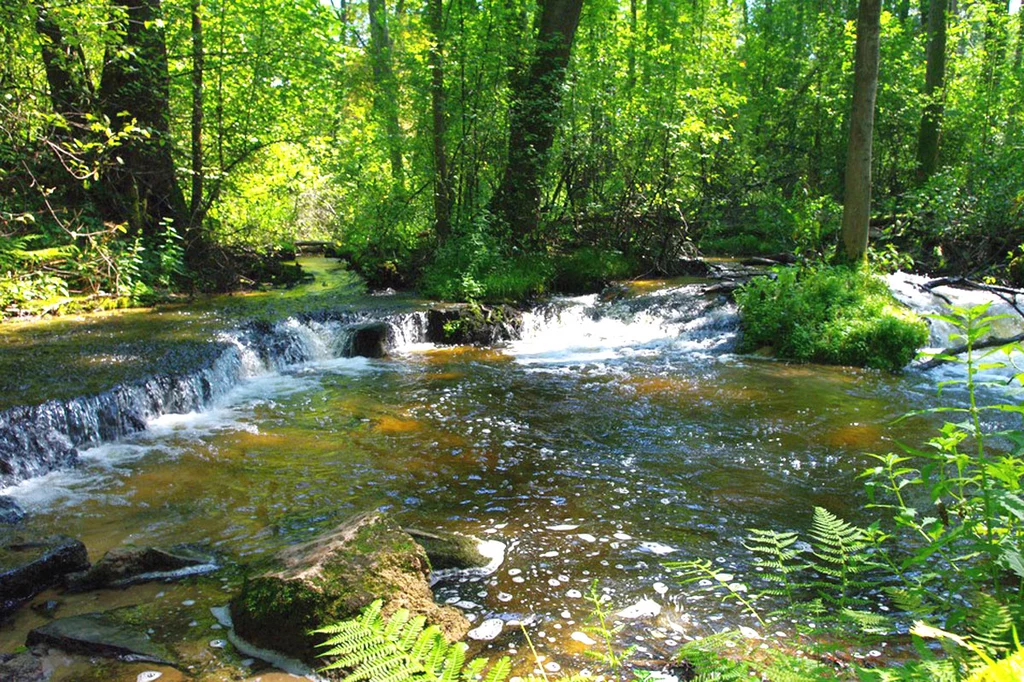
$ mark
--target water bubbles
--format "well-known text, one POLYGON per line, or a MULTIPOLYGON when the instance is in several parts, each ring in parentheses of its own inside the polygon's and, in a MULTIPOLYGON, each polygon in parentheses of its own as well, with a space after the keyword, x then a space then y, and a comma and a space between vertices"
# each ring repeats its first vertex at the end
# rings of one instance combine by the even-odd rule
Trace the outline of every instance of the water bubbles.
POLYGON ((145 671, 137 674, 136 682, 152 682, 162 677, 163 673, 158 671, 145 671))
POLYGON ((565 594, 566 597, 572 599, 577 599, 582 598, 582 594, 579 590, 575 589, 569 589, 565 594))
POLYGON ((593 535, 585 533, 581 533, 576 536, 587 543, 593 543, 597 541, 597 538, 593 535))
POLYGON ((196 601, 192 599, 188 599, 181 602, 183 606, 189 607, 195 605, 196 601))
POLYGON ((226 648, 227 644, 226 640, 220 639, 215 639, 209 642, 209 647, 216 649, 221 649, 226 648))
POLYGON ((513 595, 505 592, 499 592, 497 598, 499 602, 508 602, 513 599, 513 595))
POLYGON ((466 635, 471 639, 482 641, 489 641, 495 639, 502 631, 504 627, 504 622, 500 619, 496 618, 492 618, 484 621, 476 628, 469 631, 466 635))

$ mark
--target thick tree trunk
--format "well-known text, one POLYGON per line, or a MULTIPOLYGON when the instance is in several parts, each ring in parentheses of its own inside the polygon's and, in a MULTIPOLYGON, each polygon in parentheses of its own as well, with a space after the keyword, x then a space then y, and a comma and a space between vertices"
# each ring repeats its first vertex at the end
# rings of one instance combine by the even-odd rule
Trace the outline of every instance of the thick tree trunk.
POLYGON ((100 86, 100 106, 116 130, 124 130, 134 118, 136 126, 148 132, 147 136, 132 135, 117 151, 124 164, 107 173, 111 206, 107 207, 116 219, 127 219, 130 229, 137 233, 156 235, 162 222, 171 221, 180 228, 188 224, 187 211, 183 193, 177 183, 169 133, 169 80, 166 45, 161 25, 160 0, 114 0, 125 21, 122 42, 109 47, 100 86))
POLYGON ((501 185, 493 203, 494 212, 520 242, 525 242, 536 230, 540 220, 541 179, 556 131, 563 82, 584 0, 544 0, 537 22, 537 42, 534 55, 526 78, 513 83, 509 138, 508 161, 501 185))
POLYGON ((374 91, 374 107, 384 127, 393 183, 397 191, 404 187, 404 179, 401 129, 399 119, 399 111, 397 85, 392 64, 391 41, 387 25, 386 10, 383 0, 368 0, 368 7, 370 33, 369 50, 372 70, 376 87, 374 91))
POLYGON ((928 39, 926 51, 926 69, 925 94, 926 100, 919 131, 917 157, 919 182, 925 182, 938 168, 941 126, 944 112, 943 92, 945 75, 947 24, 947 0, 932 0, 929 12, 928 39))
POLYGON ((878 82, 881 0, 860 0, 857 23, 855 74, 850 130, 846 164, 845 191, 840 257, 847 262, 859 262, 866 256, 870 221, 872 144, 875 103, 878 82))
POLYGON ((51 102, 54 111, 64 117, 70 127, 70 138, 83 139, 89 135, 87 116, 94 112, 95 105, 92 84, 89 78, 83 51, 78 40, 67 40, 60 26, 50 17, 48 9, 40 4, 36 4, 36 30, 41 38, 41 50, 51 102))
POLYGON ((431 102, 433 127, 432 134, 432 147, 434 163, 434 201, 435 233, 440 240, 447 239, 451 231, 451 189, 448 171, 445 140, 447 127, 445 103, 444 64, 444 39, 443 4, 442 0, 429 0, 428 9, 428 17, 430 29, 433 34, 433 43, 428 55, 431 72, 431 102))

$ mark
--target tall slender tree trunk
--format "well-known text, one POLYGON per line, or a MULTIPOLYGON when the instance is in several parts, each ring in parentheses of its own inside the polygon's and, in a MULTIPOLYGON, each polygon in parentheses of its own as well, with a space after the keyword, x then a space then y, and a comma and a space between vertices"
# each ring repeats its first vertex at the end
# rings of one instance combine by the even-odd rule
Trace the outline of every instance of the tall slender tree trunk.
POLYGON ((923 182, 932 176, 938 167, 941 128, 944 111, 944 96, 943 92, 945 76, 947 30, 947 10, 948 0, 931 0, 931 6, 929 10, 928 37, 926 52, 926 77, 924 94, 926 99, 919 130, 917 153, 918 173, 918 182, 923 182))
POLYGON ((445 102, 446 98, 444 78, 444 37, 443 0, 428 0, 428 18, 430 29, 433 35, 433 42, 428 56, 431 75, 432 143, 434 166, 434 205, 435 233, 440 240, 447 239, 451 231, 451 189, 447 163, 447 155, 445 141, 447 126, 445 102))
POLYGON ((192 76, 191 156, 190 231, 195 232, 201 229, 202 218, 204 173, 203 168, 203 126, 204 104, 203 80, 204 74, 204 56, 202 22, 202 9, 201 0, 191 0, 192 76))
POLYGON ((392 180, 396 190, 400 191, 404 186, 404 179, 401 129, 399 119, 398 90, 392 63, 391 42, 387 23, 386 10, 383 0, 368 0, 368 7, 370 31, 369 51, 375 85, 374 96, 374 107, 383 124, 391 169, 392 180))
POLYGON ((840 250, 840 258, 848 262, 859 262, 865 258, 867 251, 871 204, 871 184, 872 140, 879 65, 881 0, 861 0, 858 12, 853 96, 849 140, 847 153, 844 206, 840 250))
POLYGON ((131 229, 137 233, 156 235, 163 221, 171 221, 180 227, 188 224, 187 210, 183 193, 177 183, 169 133, 169 79, 166 45, 162 28, 160 0, 115 0, 114 5, 121 12, 126 22, 122 41, 108 48, 100 87, 100 105, 116 130, 124 130, 133 118, 137 126, 149 132, 147 137, 131 136, 118 151, 125 164, 107 174, 114 215, 126 217, 131 229))
POLYGON ((535 233, 540 221, 541 179, 556 131, 563 84, 582 7, 583 0, 544 0, 536 23, 537 41, 534 55, 526 78, 513 81, 508 160, 502 183, 496 196, 493 207, 500 220, 509 227, 519 242, 523 243, 535 233))

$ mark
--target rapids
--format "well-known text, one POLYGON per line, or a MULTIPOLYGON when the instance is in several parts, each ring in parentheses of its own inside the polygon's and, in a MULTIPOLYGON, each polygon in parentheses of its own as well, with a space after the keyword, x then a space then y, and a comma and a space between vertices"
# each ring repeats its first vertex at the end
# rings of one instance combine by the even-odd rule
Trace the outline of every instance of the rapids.
MULTIPOLYGON (((581 627, 592 607, 585 597, 594 584, 627 626, 622 637, 652 657, 670 653, 685 639, 751 623, 735 607, 676 584, 664 561, 707 557, 732 574, 746 575, 743 540, 748 528, 805 529, 816 504, 857 522, 865 522, 858 473, 869 465, 864 453, 891 451, 896 440, 923 442, 936 424, 923 416, 891 423, 906 411, 935 405, 936 378, 950 371, 910 369, 899 376, 857 369, 788 364, 735 353, 739 322, 733 305, 694 281, 661 283, 607 303, 595 296, 559 299, 527 314, 520 339, 495 348, 438 347, 426 342, 421 313, 388 313, 392 354, 381 360, 344 357, 350 328, 366 316, 291 316, 275 324, 218 332, 219 353, 211 364, 158 390, 144 383, 116 400, 141 403, 127 427, 103 431, 103 422, 81 418, 78 465, 24 478, 0 490, 28 510, 31 530, 66 533, 84 540, 93 559, 124 543, 167 545, 183 542, 207 543, 239 563, 257 561, 283 546, 304 540, 367 508, 387 509, 408 525, 465 532, 504 545, 504 559, 492 572, 445 575, 434 585, 438 600, 464 608, 484 636, 525 621, 539 650, 564 666, 584 666, 581 627)), ((0 651, 11 651, 39 618, 24 608, 0 633, 0 651)), ((905 278, 892 285, 905 300, 924 308, 917 282, 905 278)), ((498 638, 489 646, 517 651, 522 638, 498 638)), ((777 632, 793 633, 793 623, 776 622, 777 632)), ((949 342, 940 329, 935 346, 949 342)))

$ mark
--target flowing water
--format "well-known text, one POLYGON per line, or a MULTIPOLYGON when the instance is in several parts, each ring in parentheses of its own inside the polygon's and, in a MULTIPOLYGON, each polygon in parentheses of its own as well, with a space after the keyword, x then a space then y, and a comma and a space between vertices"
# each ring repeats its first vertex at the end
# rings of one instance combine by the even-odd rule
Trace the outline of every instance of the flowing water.
MULTIPOLYGON (((923 417, 890 423, 906 411, 935 404, 935 376, 913 369, 900 376, 856 369, 795 365, 735 354, 736 310, 695 283, 676 282, 608 304, 591 297, 559 300, 527 315, 521 340, 493 348, 433 347, 410 327, 398 335, 392 356, 379 360, 337 357, 343 325, 291 321, 294 343, 305 350, 287 361, 269 363, 252 354, 240 336, 224 341, 236 345, 245 378, 201 411, 154 417, 144 432, 82 451, 80 467, 30 479, 5 490, 30 511, 30 527, 80 537, 94 559, 120 544, 208 543, 238 562, 258 561, 285 545, 308 539, 358 511, 375 508, 391 511, 404 525, 459 531, 504 544, 504 560, 492 574, 447 576, 435 585, 438 599, 463 607, 477 625, 526 621, 540 651, 567 666, 584 647, 577 634, 592 605, 584 598, 594 584, 628 627, 622 636, 660 657, 688 638, 751 623, 733 607, 675 582, 663 561, 705 558, 741 576, 748 556, 741 544, 748 528, 805 529, 815 505, 861 523, 862 489, 854 477, 869 464, 864 453, 890 451, 897 439, 917 444, 935 427, 923 417)), ((32 620, 25 616, 0 637, 0 650, 9 650, 32 620)), ((521 640, 504 636, 491 646, 516 649, 521 640)), ((416 327, 415 315, 395 324, 416 327)), ((792 625, 781 621, 776 629, 792 633, 792 625)))

